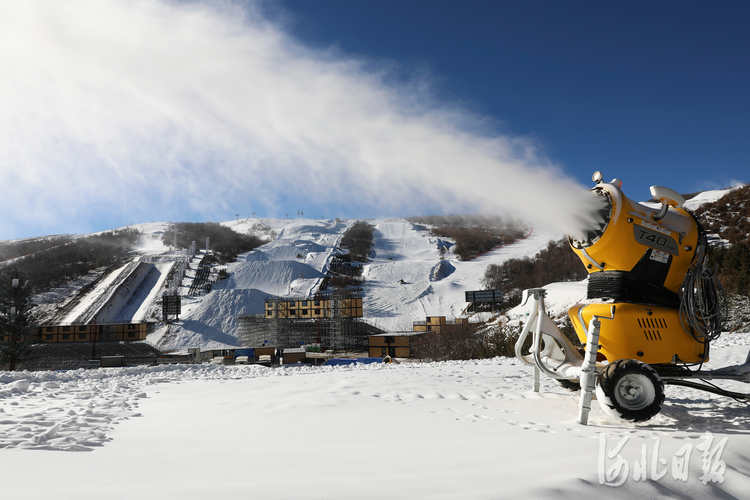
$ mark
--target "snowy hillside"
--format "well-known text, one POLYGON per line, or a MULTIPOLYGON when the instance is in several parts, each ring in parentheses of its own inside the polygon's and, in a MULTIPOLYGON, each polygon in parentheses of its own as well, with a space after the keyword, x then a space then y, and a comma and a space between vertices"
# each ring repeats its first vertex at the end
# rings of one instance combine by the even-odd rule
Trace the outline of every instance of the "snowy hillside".
POLYGON ((464 291, 483 289, 481 282, 488 264, 500 264, 508 259, 534 255, 546 246, 550 239, 559 239, 562 235, 532 232, 528 237, 508 246, 499 248, 470 261, 460 261, 451 253, 446 254, 446 261, 441 261, 439 255, 439 239, 423 231, 418 231, 406 220, 375 221, 374 246, 373 255, 365 270, 365 319, 386 331, 412 330, 412 321, 423 320, 427 316, 439 316, 456 317, 463 315, 466 305, 464 291))
POLYGON ((689 210, 693 211, 700 206, 706 203, 715 202, 731 191, 742 186, 736 186, 736 187, 718 190, 712 190, 701 192, 694 197, 686 201, 684 207, 689 210))
MULTIPOLYGON (((532 256, 547 245, 548 241, 561 236, 549 233, 532 233, 528 238, 470 261, 459 261, 449 251, 444 262, 439 257, 439 239, 417 229, 408 221, 401 219, 367 221, 374 226, 374 244, 369 263, 364 266, 364 320, 385 331, 411 331, 413 322, 434 315, 453 317, 461 315, 466 307, 464 291, 481 289, 481 280, 488 263, 500 263, 511 257, 532 256)), ((266 222, 278 234, 275 240, 239 257, 238 262, 227 266, 231 278, 218 284, 212 292, 195 300, 179 323, 170 327, 168 339, 158 344, 164 348, 177 348, 226 344, 232 345, 235 334, 235 319, 237 314, 258 314, 263 312, 263 301, 268 296, 309 296, 317 290, 334 254, 341 252, 339 241, 353 221, 274 220, 266 222)))
MULTIPOLYGON (((265 238, 269 242, 252 251, 239 255, 236 262, 226 265, 229 278, 215 284, 208 294, 187 295, 204 250, 189 260, 189 269, 179 288, 182 299, 182 313, 178 321, 158 327, 146 340, 164 350, 177 350, 193 347, 232 347, 236 345, 236 317, 240 314, 262 314, 266 297, 309 297, 318 291, 334 256, 346 252, 339 246, 343 235, 355 221, 288 219, 245 219, 222 223, 235 231, 265 238)), ((403 219, 367 221, 375 227, 373 249, 363 272, 364 320, 383 331, 411 331, 413 321, 424 320, 426 316, 446 316, 450 318, 462 315, 466 307, 464 291, 482 289, 481 281, 487 265, 501 263, 511 257, 532 256, 545 247, 550 239, 561 238, 559 234, 531 232, 526 238, 507 246, 496 249, 471 261, 461 261, 449 250, 441 260, 439 248, 453 244, 433 236, 403 219)), ((56 320, 61 322, 90 321, 95 317, 100 324, 109 321, 157 321, 161 318, 158 300, 165 289, 167 277, 178 261, 188 261, 188 252, 165 246, 161 239, 169 223, 150 223, 134 226, 141 234, 134 261, 114 270, 91 285, 79 296, 70 295, 58 309, 56 320)))

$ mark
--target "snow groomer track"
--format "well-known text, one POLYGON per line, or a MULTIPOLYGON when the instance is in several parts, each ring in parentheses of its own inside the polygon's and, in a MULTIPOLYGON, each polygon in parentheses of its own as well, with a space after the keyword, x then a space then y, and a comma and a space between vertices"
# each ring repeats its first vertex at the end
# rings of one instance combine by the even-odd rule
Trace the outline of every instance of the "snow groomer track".
POLYGON ((65 324, 88 324, 95 319, 99 323, 142 321, 146 309, 156 296, 174 262, 156 264, 137 261, 133 261, 111 272, 96 283, 93 288, 84 292, 77 298, 67 312, 58 316, 58 322, 65 324))

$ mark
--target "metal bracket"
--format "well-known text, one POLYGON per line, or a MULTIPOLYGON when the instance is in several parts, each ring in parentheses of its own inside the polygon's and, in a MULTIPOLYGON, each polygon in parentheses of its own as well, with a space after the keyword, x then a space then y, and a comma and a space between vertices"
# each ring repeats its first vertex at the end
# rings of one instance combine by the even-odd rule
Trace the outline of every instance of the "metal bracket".
POLYGON ((558 379, 577 380, 580 376, 580 368, 583 358, 576 348, 560 331, 546 313, 544 303, 545 289, 540 288, 524 290, 523 303, 527 302, 529 298, 533 298, 533 308, 515 346, 516 357, 525 364, 535 368, 535 391, 538 391, 538 372, 542 372, 552 378, 558 379), (524 355, 522 351, 523 345, 531 332, 533 326, 533 337, 530 355, 524 355))

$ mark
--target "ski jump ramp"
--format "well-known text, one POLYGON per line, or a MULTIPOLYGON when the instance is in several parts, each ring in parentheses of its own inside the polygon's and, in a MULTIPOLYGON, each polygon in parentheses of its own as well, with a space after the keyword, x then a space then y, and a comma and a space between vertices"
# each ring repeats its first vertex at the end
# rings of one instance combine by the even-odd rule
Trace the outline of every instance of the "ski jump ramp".
POLYGON ((63 318, 63 323, 80 324, 88 324, 95 320, 98 324, 140 322, 146 319, 148 307, 156 300, 171 269, 176 262, 152 263, 133 261, 113 271, 92 290, 83 297, 75 308, 63 318))

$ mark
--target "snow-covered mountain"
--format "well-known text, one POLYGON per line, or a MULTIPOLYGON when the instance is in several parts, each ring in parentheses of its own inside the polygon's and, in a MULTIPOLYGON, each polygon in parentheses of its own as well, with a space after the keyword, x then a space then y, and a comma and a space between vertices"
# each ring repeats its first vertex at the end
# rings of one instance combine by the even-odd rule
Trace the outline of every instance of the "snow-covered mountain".
MULTIPOLYGON (((226 266, 229 278, 215 284, 209 293, 187 295, 204 250, 191 259, 186 251, 172 249, 161 241, 169 223, 151 223, 132 226, 141 233, 133 261, 113 271, 75 298, 72 293, 63 301, 56 319, 62 322, 89 321, 93 318, 159 322, 160 318, 159 297, 176 262, 188 260, 189 268, 179 290, 182 298, 182 313, 178 321, 159 325, 148 338, 149 342, 164 350, 234 346, 236 342, 236 317, 240 314, 262 314, 266 297, 310 297, 319 289, 334 256, 345 252, 340 246, 341 238, 355 220, 245 219, 222 223, 235 231, 257 235, 270 241, 256 249, 239 255, 236 261, 226 266)), ((402 219, 368 220, 375 229, 372 251, 363 271, 364 321, 384 331, 411 331, 413 322, 429 316, 457 317, 463 315, 466 305, 464 291, 479 289, 487 265, 501 263, 509 258, 534 255, 560 234, 531 231, 527 237, 510 245, 496 249, 471 261, 461 261, 449 250, 441 260, 440 247, 453 244, 429 234, 428 230, 402 219)))

